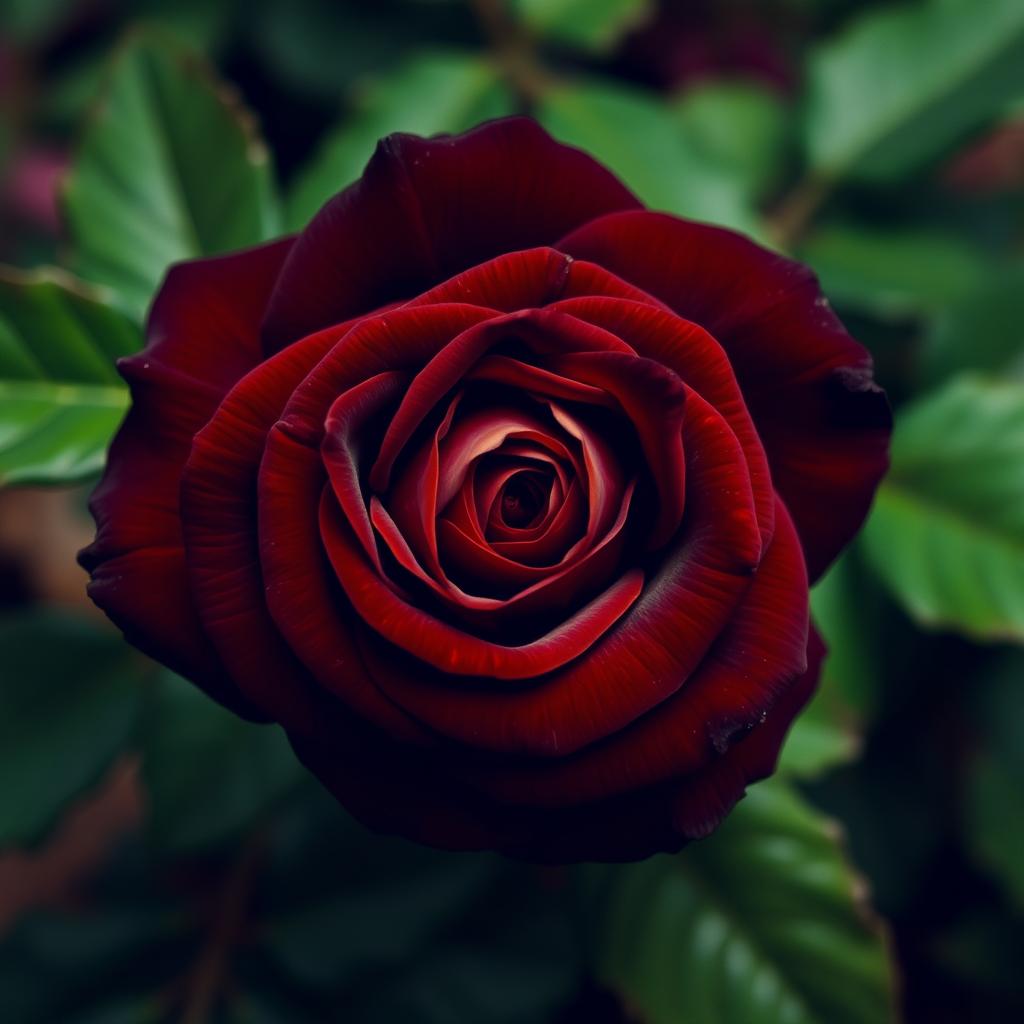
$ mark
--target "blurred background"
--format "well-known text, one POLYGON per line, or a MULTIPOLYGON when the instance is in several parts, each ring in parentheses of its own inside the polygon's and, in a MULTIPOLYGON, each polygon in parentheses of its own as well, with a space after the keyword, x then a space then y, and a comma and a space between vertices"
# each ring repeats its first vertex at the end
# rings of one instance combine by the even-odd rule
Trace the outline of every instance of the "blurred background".
POLYGON ((648 1024, 835 1024, 999 1022, 1024 1019, 1024 238, 1024 5, 1018 0, 338 0, 0 0, 0 686, 0 1019, 6 1024, 150 1022, 496 1024, 639 1021, 648 1024), (301 771, 276 728, 245 725, 127 647, 87 601, 74 554, 92 535, 85 502, 127 400, 111 360, 138 347, 146 305, 169 262, 251 244, 303 225, 324 199, 358 176, 378 137, 392 131, 453 132, 519 110, 608 163, 651 207, 732 226, 811 264, 851 332, 871 349, 897 415, 892 470, 862 535, 814 592, 814 609, 831 649, 820 693, 787 742, 778 778, 755 787, 718 834, 680 854, 631 866, 541 870, 492 857, 443 854, 366 834, 301 771))

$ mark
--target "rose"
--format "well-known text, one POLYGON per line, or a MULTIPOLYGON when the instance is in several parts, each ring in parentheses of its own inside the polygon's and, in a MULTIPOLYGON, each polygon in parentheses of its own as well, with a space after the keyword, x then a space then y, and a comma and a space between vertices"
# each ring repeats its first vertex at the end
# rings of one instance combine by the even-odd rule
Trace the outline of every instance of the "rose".
POLYGON ((890 416, 866 352, 847 335, 806 269, 727 231, 647 211, 612 175, 583 153, 556 143, 529 119, 505 119, 457 137, 384 139, 361 180, 332 199, 301 234, 260 248, 172 267, 151 309, 146 350, 120 363, 134 400, 93 500, 98 537, 83 554, 93 598, 136 644, 248 719, 280 721, 302 761, 358 816, 374 827, 450 848, 490 847, 537 859, 622 859, 673 849, 713 828, 753 780, 771 772, 785 730, 814 687, 822 649, 808 621, 808 586, 858 527, 885 466, 890 416))

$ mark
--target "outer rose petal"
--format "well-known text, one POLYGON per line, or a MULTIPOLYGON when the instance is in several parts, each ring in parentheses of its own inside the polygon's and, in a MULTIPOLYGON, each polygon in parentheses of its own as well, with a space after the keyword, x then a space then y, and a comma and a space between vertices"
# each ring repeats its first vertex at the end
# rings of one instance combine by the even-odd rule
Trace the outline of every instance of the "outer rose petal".
POLYGON ((429 140, 397 133, 381 141, 362 178, 328 202, 299 237, 271 299, 263 332, 269 353, 306 334, 400 298, 408 298, 458 272, 500 254, 551 243, 569 231, 607 212, 640 208, 640 203, 610 172, 580 150, 557 143, 534 120, 511 118, 482 125, 460 136, 439 136, 429 140))
POLYGON ((771 773, 790 723, 815 690, 823 648, 813 631, 808 650, 808 668, 750 734, 700 772, 686 778, 608 800, 557 809, 530 808, 500 803, 482 796, 446 772, 444 758, 435 753, 425 757, 411 747, 396 745, 385 735, 347 719, 326 717, 317 737, 291 737, 297 754, 345 806, 372 829, 451 849, 496 849, 510 855, 540 862, 625 861, 680 849, 688 840, 708 834, 742 796, 747 785, 771 773))
POLYGON ((286 726, 308 728, 318 714, 311 690, 316 683, 285 644, 266 607, 257 533, 255 487, 267 433, 295 388, 350 325, 343 325, 312 335, 256 367, 232 388, 208 423, 193 440, 191 454, 182 474, 181 503, 186 554, 193 596, 205 629, 226 667, 248 698, 286 726))
POLYGON ((263 296, 267 295, 292 244, 290 239, 231 255, 172 266, 149 314, 146 349, 118 364, 132 389, 133 406, 112 445, 105 474, 90 503, 97 525, 97 539, 79 555, 82 565, 91 573, 90 596, 140 649, 192 679, 216 698, 246 717, 259 718, 262 713, 241 696, 202 630, 189 592, 179 517, 179 483, 193 437, 212 415, 224 393, 262 358, 258 335, 263 296))
POLYGON ((705 327, 727 351, 768 456, 774 484, 790 510, 802 540, 813 582, 854 534, 866 515, 877 483, 886 470, 891 417, 884 394, 872 381, 870 355, 846 331, 821 295, 815 276, 808 268, 769 251, 732 231, 644 211, 612 214, 585 225, 557 243, 563 251, 600 264, 663 301, 682 316, 705 327))

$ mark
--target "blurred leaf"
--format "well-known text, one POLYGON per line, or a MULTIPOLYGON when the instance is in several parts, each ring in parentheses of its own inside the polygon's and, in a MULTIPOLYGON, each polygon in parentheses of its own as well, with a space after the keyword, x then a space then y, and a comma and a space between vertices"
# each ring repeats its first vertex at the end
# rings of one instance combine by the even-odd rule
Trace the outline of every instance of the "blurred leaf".
POLYGON ((980 748, 971 762, 966 783, 966 839, 978 862, 983 865, 999 880, 1019 910, 1024 911, 1024 818, 1019 812, 1024 784, 1024 656, 1015 652, 1003 658, 983 678, 974 699, 980 704, 980 748))
MULTIPOLYGON (((963 919, 941 933, 934 945, 933 954, 943 971, 958 975, 966 980, 974 991, 986 990, 1018 996, 1018 1004, 1024 995, 1024 980, 1019 969, 1019 950, 1024 947, 1024 923, 1019 916, 974 907, 963 919)), ((1011 1011, 998 1019, 1017 1019, 1024 1006, 1018 1006, 1015 1014, 1011 1011)))
POLYGON ((754 199, 761 198, 777 184, 789 143, 789 114, 778 95, 754 84, 740 81, 709 81, 689 88, 671 102, 672 110, 687 142, 710 165, 718 167, 722 173, 735 179, 744 194, 754 199))
POLYGON ((354 114, 325 140, 317 156, 298 179, 288 198, 287 219, 290 228, 301 229, 329 197, 360 177, 380 138, 399 130, 424 135, 464 131, 482 121, 512 112, 513 101, 492 64, 472 56, 456 54, 423 54, 389 76, 373 84, 358 97, 354 114))
POLYGON ((654 12, 654 0, 512 0, 514 12, 536 33, 544 38, 594 52, 607 52, 628 31, 643 24, 654 12))
POLYGON ((114 359, 140 348, 139 330, 126 318, 107 304, 105 292, 87 287, 62 271, 47 269, 29 273, 0 267, 0 484, 72 482, 92 475, 102 467, 107 446, 128 405, 128 391, 114 369, 114 359))
POLYGON ((410 3, 399 0, 283 0, 263 0, 246 11, 246 26, 262 64, 293 90, 337 103, 337 97, 366 75, 397 66, 414 52, 430 47, 473 43, 478 36, 474 20, 463 1, 410 3))
POLYGON ((870 716, 877 708, 881 677, 882 653, 879 647, 882 637, 882 617, 885 613, 875 582, 861 562, 856 549, 848 549, 811 590, 812 617, 828 649, 822 672, 824 680, 823 687, 835 690, 842 704, 850 708, 855 716, 870 716))
POLYGON ((598 957, 599 978, 616 989, 647 1024, 880 1024, 893 1018, 892 979, 884 939, 864 902, 863 883, 851 871, 840 852, 833 823, 816 815, 777 779, 756 785, 711 839, 696 843, 674 857, 663 856, 613 869, 590 869, 604 878, 609 898, 598 957))
POLYGON ((0 9, 0 35, 5 36, 22 44, 30 44, 43 38, 57 26, 69 13, 74 5, 72 0, 6 0, 0 9))
POLYGON ((1024 817, 1019 813, 1020 797, 1024 783, 1024 772, 1019 765, 1013 766, 1001 752, 980 754, 973 765, 969 780, 968 822, 966 832, 970 844, 976 851, 977 859, 1000 879, 1018 907, 1024 908, 1024 861, 1021 856, 1024 845, 1024 817))
POLYGON ((75 165, 66 183, 63 199, 68 227, 75 247, 76 267, 83 276, 112 288, 127 311, 141 318, 170 263, 253 245, 277 233, 279 222, 269 157, 237 95, 217 79, 199 57, 184 50, 161 34, 135 34, 118 54, 103 100, 87 125, 75 165))
POLYGON ((934 384, 961 370, 970 369, 989 371, 1016 369, 1018 376, 1024 369, 1024 264, 1016 264, 993 271, 987 279, 956 299, 935 318, 925 339, 920 358, 922 376, 927 383, 934 384))
MULTIPOLYGON (((569 917, 569 887, 552 882, 551 873, 486 854, 441 852, 393 837, 373 834, 351 819, 323 789, 311 782, 300 787, 275 822, 267 866, 258 898, 266 913, 259 937, 264 966, 252 968, 250 984, 262 990, 276 982, 330 1007, 344 1006, 343 1020, 363 1024, 394 1020, 416 1024, 532 1024, 549 1019, 550 1009, 565 1001, 579 981, 582 960, 569 917)), ((301 1019, 321 1019, 311 1012, 301 1019)))
POLYGON ((823 671, 818 690, 797 718, 786 739, 780 756, 777 770, 782 775, 800 778, 814 778, 856 757, 861 745, 858 723, 851 709, 844 702, 828 674, 823 671))
POLYGON ((982 255, 953 235, 922 231, 881 230, 848 224, 824 227, 806 239, 800 248, 799 257, 818 273, 825 292, 834 303, 888 317, 902 317, 934 312, 968 295, 985 281, 991 268, 982 255))
POLYGON ((0 946, 0 989, 4 997, 4 1024, 143 1024, 160 1019, 154 997, 132 994, 154 967, 168 970, 166 940, 169 934, 167 917, 148 908, 124 908, 106 905, 90 912, 64 916, 42 913, 28 917, 0 946), (125 971, 131 972, 132 981, 125 980, 125 971))
POLYGON ((166 672, 158 678, 142 735, 143 774, 149 797, 149 830, 161 850, 177 853, 194 852, 233 837, 286 792, 303 773, 282 731, 277 726, 250 724, 220 706, 188 682, 166 672))
POLYGON ((901 411, 892 446, 892 470, 880 489, 863 535, 865 550, 876 572, 911 615, 924 624, 958 630, 976 638, 1024 640, 1024 381, 999 382, 964 376, 901 411))
POLYGON ((3 666, 0 706, 0 846, 34 844, 51 828, 68 803, 95 784, 125 749, 136 728, 143 688, 140 681, 146 666, 115 633, 69 616, 36 612, 0 618, 0 662, 3 666))
POLYGON ((895 6, 876 6, 862 13, 843 32, 821 44, 811 58, 806 142, 811 166, 828 177, 848 176, 887 182, 906 174, 959 139, 966 132, 1005 108, 1008 99, 1024 90, 1024 7, 1019 0, 990 0, 981 7, 973 0, 917 0, 895 6))
POLYGON ((645 203, 656 209, 711 222, 757 234, 756 217, 745 196, 742 182, 722 172, 684 139, 682 130, 670 108, 655 96, 607 82, 591 82, 551 89, 538 104, 536 116, 552 134, 563 141, 583 148, 614 171, 645 203))
POLYGON ((576 980, 576 953, 564 923, 540 912, 531 920, 503 919, 498 934, 477 945, 453 944, 427 949, 410 967, 408 976, 397 986, 388 986, 384 992, 375 991, 365 999, 349 1020, 363 1024, 377 1024, 382 1020, 421 1024, 534 1024, 551 1019, 551 1011, 566 1002, 576 980))
POLYGON ((266 934, 266 945, 291 976, 317 988, 348 987, 362 974, 410 958, 427 940, 477 896, 495 867, 486 860, 455 857, 438 861, 429 870, 370 883, 349 878, 349 888, 336 896, 299 909, 276 921, 266 934))

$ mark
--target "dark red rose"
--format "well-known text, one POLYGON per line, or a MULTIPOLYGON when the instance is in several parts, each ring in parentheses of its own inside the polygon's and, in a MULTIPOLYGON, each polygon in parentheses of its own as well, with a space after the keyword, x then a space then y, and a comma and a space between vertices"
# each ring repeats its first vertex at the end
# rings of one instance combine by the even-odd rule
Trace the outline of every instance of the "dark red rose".
POLYGON ((713 829, 752 781, 771 772, 785 731, 814 688, 822 647, 808 621, 808 587, 860 525, 886 463, 890 416, 866 352, 845 333, 807 269, 727 231, 647 211, 607 170, 524 119, 508 119, 456 137, 384 139, 361 180, 332 199, 301 234, 251 251, 174 266, 151 308, 146 350, 120 364, 134 399, 92 503, 99 533, 81 559, 92 576, 90 594, 134 643, 246 718, 281 722, 301 760, 359 817, 373 827, 449 848, 494 848, 536 860, 626 859, 675 848, 713 829))

